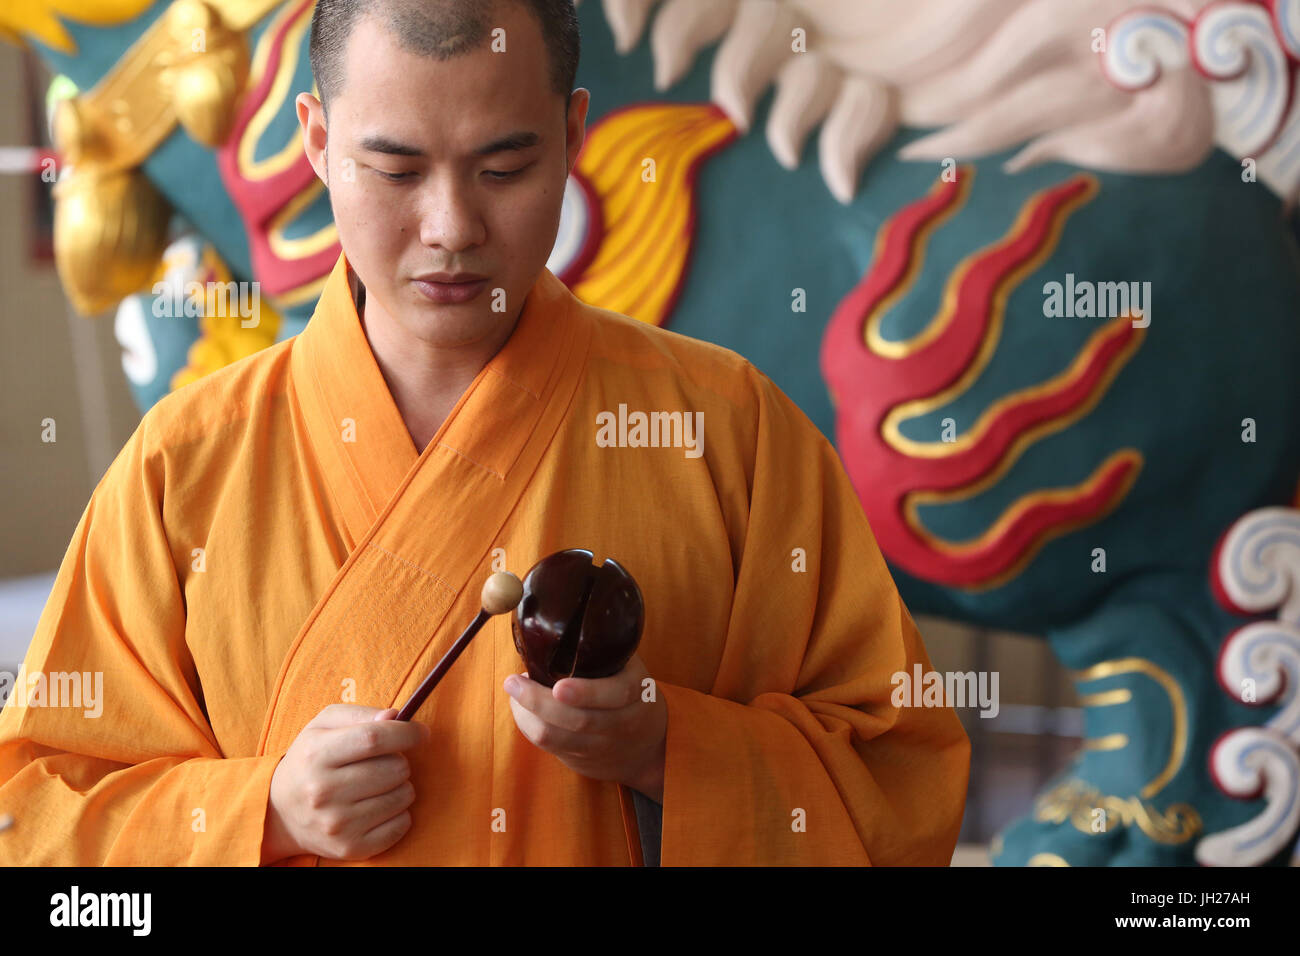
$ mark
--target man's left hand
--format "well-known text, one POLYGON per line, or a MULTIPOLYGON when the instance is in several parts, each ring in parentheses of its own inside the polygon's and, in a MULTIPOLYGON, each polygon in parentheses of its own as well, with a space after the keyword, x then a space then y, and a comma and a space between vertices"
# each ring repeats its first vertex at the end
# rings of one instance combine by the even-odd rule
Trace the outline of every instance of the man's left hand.
POLYGON ((513 675, 505 681, 508 693, 512 682, 518 682, 518 695, 510 703, 517 727, 533 744, 550 753, 574 771, 593 779, 617 781, 661 803, 666 751, 667 705, 655 688, 654 700, 643 700, 643 681, 650 676, 639 656, 634 654, 622 671, 610 677, 597 679, 563 678, 550 689, 522 675, 513 675))

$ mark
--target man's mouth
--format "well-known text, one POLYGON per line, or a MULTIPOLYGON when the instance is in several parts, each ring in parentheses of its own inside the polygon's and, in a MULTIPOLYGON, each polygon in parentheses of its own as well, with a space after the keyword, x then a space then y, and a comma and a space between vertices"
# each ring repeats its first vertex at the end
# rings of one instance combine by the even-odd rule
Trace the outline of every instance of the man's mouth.
POLYGON ((487 286, 488 281, 486 277, 470 273, 434 273, 414 279, 415 285, 425 297, 439 304, 454 304, 468 302, 482 293, 487 286))
POLYGON ((446 272, 435 272, 416 277, 417 281, 439 284, 457 284, 473 282, 483 280, 486 276, 479 274, 467 272, 450 273, 446 272))

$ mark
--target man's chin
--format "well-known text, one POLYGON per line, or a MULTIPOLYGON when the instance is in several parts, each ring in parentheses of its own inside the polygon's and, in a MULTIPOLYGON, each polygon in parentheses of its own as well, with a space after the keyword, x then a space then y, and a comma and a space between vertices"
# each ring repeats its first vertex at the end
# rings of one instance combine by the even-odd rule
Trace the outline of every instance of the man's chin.
POLYGON ((402 324, 410 334, 437 348, 467 348, 472 347, 499 334, 502 325, 508 318, 505 314, 492 311, 480 302, 462 305, 446 306, 423 302, 402 317, 402 324))

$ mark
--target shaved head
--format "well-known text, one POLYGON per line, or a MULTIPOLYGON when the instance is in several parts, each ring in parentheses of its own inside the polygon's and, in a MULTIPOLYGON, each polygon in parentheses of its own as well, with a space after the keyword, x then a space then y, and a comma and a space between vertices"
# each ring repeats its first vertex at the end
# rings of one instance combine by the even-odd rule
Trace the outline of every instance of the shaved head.
MULTIPOLYGON (((416 419, 439 406, 445 378, 431 370, 477 369, 505 341, 552 254, 571 175, 583 145, 590 92, 570 88, 577 38, 572 0, 318 0, 310 42, 319 93, 299 92, 295 99, 305 156, 327 191, 339 243, 365 294, 357 313, 391 386, 404 370, 424 394, 405 396, 416 419), (543 20, 538 8, 563 12, 543 20), (555 55, 571 48, 574 58, 555 55)), ((417 424, 420 445, 428 444, 423 425, 417 424)))
POLYGON ((343 66, 346 43, 358 21, 373 18, 397 39, 399 45, 413 54, 443 61, 465 54, 489 41, 493 29, 500 24, 499 14, 503 4, 526 7, 538 22, 549 54, 551 87, 566 100, 574 87, 580 50, 579 27, 572 0, 317 0, 310 31, 309 58, 324 110, 328 113, 329 101, 341 91, 346 80, 343 66))

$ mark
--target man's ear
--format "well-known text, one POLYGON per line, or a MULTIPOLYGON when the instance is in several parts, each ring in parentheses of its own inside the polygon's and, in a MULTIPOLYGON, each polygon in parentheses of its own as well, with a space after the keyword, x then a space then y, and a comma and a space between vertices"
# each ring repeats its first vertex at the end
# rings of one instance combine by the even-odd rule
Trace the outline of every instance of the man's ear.
POLYGON ((312 93, 299 93, 295 100, 296 111, 302 133, 302 140, 304 152, 317 175, 328 189, 328 167, 326 151, 327 135, 326 120, 322 104, 312 93))
POLYGON ((585 128, 590 99, 590 92, 584 88, 578 88, 571 93, 568 101, 566 119, 566 154, 568 172, 572 173, 585 139, 585 128))

